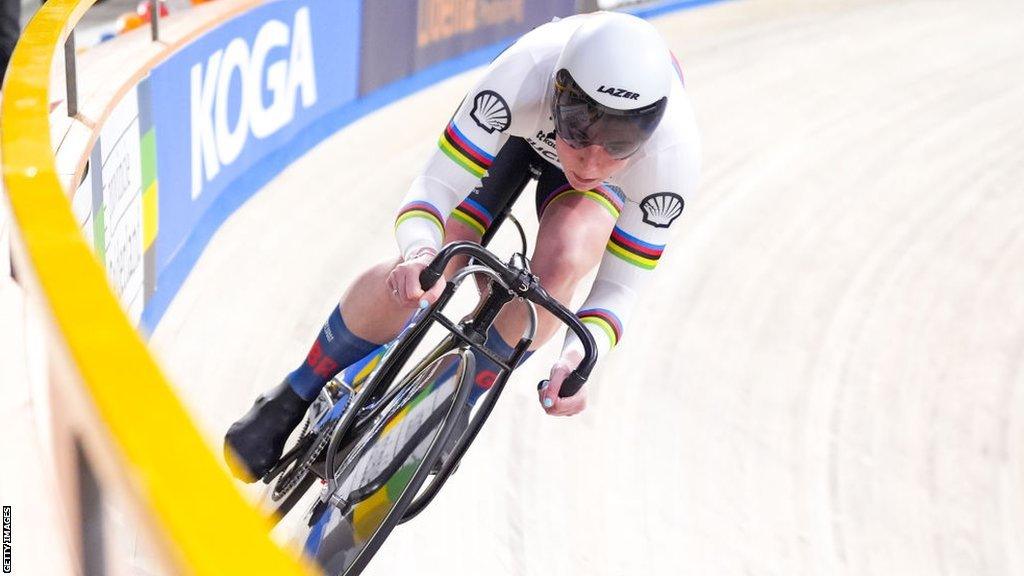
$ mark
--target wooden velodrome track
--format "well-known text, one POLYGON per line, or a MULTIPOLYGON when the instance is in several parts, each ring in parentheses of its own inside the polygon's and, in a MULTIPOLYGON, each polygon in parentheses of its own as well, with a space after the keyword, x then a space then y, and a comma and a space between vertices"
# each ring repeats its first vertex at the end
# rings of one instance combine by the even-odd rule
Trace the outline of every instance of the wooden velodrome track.
MULTIPOLYGON (((622 343, 590 386, 591 408, 572 420, 546 417, 537 404, 533 384, 546 373, 555 350, 545 350, 528 363, 446 489, 422 516, 395 531, 366 574, 454 574, 953 575, 1024 575, 1024 122, 1024 4, 1016 0, 906 1, 775 0, 727 2, 656 19, 683 65, 704 137, 704 174, 699 198, 692 202, 622 343)), ((299 362, 320 323, 355 272, 395 251, 390 229, 396 205, 475 73, 469 73, 412 96, 343 130, 291 166, 227 222, 212 242, 151 340, 213 443, 252 400, 299 362)))

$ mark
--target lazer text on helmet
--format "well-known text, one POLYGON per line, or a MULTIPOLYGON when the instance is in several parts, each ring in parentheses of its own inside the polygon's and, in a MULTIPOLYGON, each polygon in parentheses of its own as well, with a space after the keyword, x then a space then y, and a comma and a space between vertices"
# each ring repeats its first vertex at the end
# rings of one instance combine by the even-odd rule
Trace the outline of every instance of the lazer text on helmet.
POLYGON ((613 96, 627 99, 636 100, 639 98, 639 94, 624 89, 608 87, 602 85, 598 88, 598 92, 609 94, 613 96))

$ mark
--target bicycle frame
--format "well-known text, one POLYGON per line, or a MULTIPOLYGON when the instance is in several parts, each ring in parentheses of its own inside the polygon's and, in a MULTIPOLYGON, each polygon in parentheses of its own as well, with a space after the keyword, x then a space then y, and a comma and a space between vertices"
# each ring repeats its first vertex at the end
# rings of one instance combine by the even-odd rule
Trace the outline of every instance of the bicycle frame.
MULTIPOLYGON (((584 355, 579 365, 563 382, 560 396, 572 395, 585 381, 596 361, 596 347, 593 337, 576 316, 546 292, 531 272, 525 256, 517 253, 507 266, 477 243, 459 242, 447 245, 420 276, 421 286, 426 289, 439 278, 447 262, 460 253, 466 253, 481 264, 464 267, 447 283, 436 302, 418 312, 387 351, 361 388, 350 392, 349 406, 331 430, 322 473, 306 467, 327 482, 308 515, 311 536, 306 540, 311 554, 333 566, 339 561, 349 562, 345 573, 359 573, 396 525, 415 517, 433 501, 492 412, 513 370, 521 361, 535 338, 538 305, 566 324, 583 343, 584 355), (455 350, 462 356, 452 402, 441 414, 437 433, 406 483, 366 545, 347 561, 337 554, 348 554, 351 549, 339 542, 322 549, 322 531, 336 514, 346 515, 385 484, 394 473, 388 466, 362 487, 351 487, 347 484, 374 437, 390 423, 379 419, 390 413, 388 406, 406 401, 400 396, 437 360, 455 350), (529 316, 528 326, 506 359, 485 347, 487 333, 502 309, 515 298, 525 303, 529 316), (459 437, 453 436, 456 419, 463 416, 473 382, 467 377, 473 373, 474 357, 480 353, 498 366, 494 384, 459 437), (485 295, 472 313, 457 323, 442 314, 463 280, 478 273, 491 279, 485 295), (400 374, 427 333, 437 323, 449 333, 398 381, 400 374), (338 450, 347 441, 345 451, 338 450), (442 462, 442 450, 448 451, 442 462)), ((419 443, 414 437, 404 449, 413 450, 419 443)), ((335 537, 348 538, 343 528, 335 537)), ((426 431, 435 427, 423 425, 426 431)))
MULTIPOLYGON (((487 331, 502 308, 516 296, 500 276, 485 266, 467 266, 449 281, 438 300, 410 325, 388 353, 377 370, 352 401, 327 450, 325 469, 328 487, 321 500, 329 500, 339 487, 336 477, 337 467, 334 456, 343 439, 358 434, 376 415, 373 410, 359 418, 358 423, 349 430, 353 420, 362 412, 367 400, 382 386, 387 386, 397 375, 434 322, 449 330, 449 336, 427 354, 408 374, 415 374, 423 367, 446 353, 464 347, 469 347, 493 360, 500 367, 493 392, 500 392, 512 369, 521 359, 532 342, 536 329, 536 312, 533 304, 528 302, 529 320, 528 328, 508 359, 499 357, 484 346, 487 331), (457 325, 441 313, 465 278, 474 274, 483 274, 492 279, 492 290, 469 318, 457 325)), ((431 500, 447 478, 490 412, 498 394, 489 394, 487 400, 453 451, 451 457, 430 486, 438 486, 429 492, 431 500)), ((383 395, 374 405, 382 407, 387 404, 393 394, 402 387, 403 381, 392 387, 392 393, 383 395)), ((417 508, 418 514, 429 500, 417 508)))
MULTIPOLYGON (((481 304, 471 318, 463 323, 475 327, 472 336, 464 333, 442 316, 439 321, 457 338, 476 352, 482 353, 498 363, 499 370, 489 392, 472 420, 433 479, 423 490, 422 494, 409 505, 401 521, 403 523, 418 515, 432 501, 455 469, 465 452, 474 440, 496 404, 513 370, 520 362, 532 343, 536 332, 537 322, 536 310, 532 303, 528 302, 529 324, 509 359, 502 359, 475 341, 479 329, 484 335, 499 311, 513 298, 494 290, 492 285, 492 292, 481 304)), ((466 276, 476 273, 483 273, 504 289, 509 290, 501 279, 488 268, 482 266, 466 267, 455 279, 459 282, 466 276)))

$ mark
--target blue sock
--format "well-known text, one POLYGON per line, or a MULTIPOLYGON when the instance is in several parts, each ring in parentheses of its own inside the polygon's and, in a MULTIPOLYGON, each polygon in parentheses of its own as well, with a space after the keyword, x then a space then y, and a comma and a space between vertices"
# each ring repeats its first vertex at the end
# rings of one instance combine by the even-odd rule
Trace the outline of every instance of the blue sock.
MULTIPOLYGON (((473 406, 480 396, 490 389, 496 378, 499 367, 495 362, 482 354, 476 354, 476 373, 473 380, 474 386, 470 393, 468 401, 469 405, 473 406)), ((495 353, 502 358, 509 358, 514 349, 504 341, 493 324, 488 331, 485 347, 495 353)), ((532 351, 527 351, 521 359, 520 364, 532 355, 532 351)))
POLYGON ((287 376, 290 386, 298 395, 307 400, 313 400, 326 383, 344 368, 365 357, 380 346, 359 337, 352 333, 345 324, 341 315, 340 307, 336 307, 319 333, 303 364, 287 376))

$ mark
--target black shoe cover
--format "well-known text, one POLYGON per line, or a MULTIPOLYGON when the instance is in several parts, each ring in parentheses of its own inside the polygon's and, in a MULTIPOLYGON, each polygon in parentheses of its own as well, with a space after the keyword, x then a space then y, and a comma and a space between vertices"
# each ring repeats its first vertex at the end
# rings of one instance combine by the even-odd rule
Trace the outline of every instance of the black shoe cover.
POLYGON ((312 402, 304 399, 292 390, 286 380, 280 385, 259 397, 249 411, 239 420, 232 425, 225 436, 224 450, 226 459, 232 472, 237 478, 250 482, 257 481, 273 468, 281 457, 287 438, 301 421, 312 402), (232 458, 227 455, 232 451, 237 458, 232 458))

